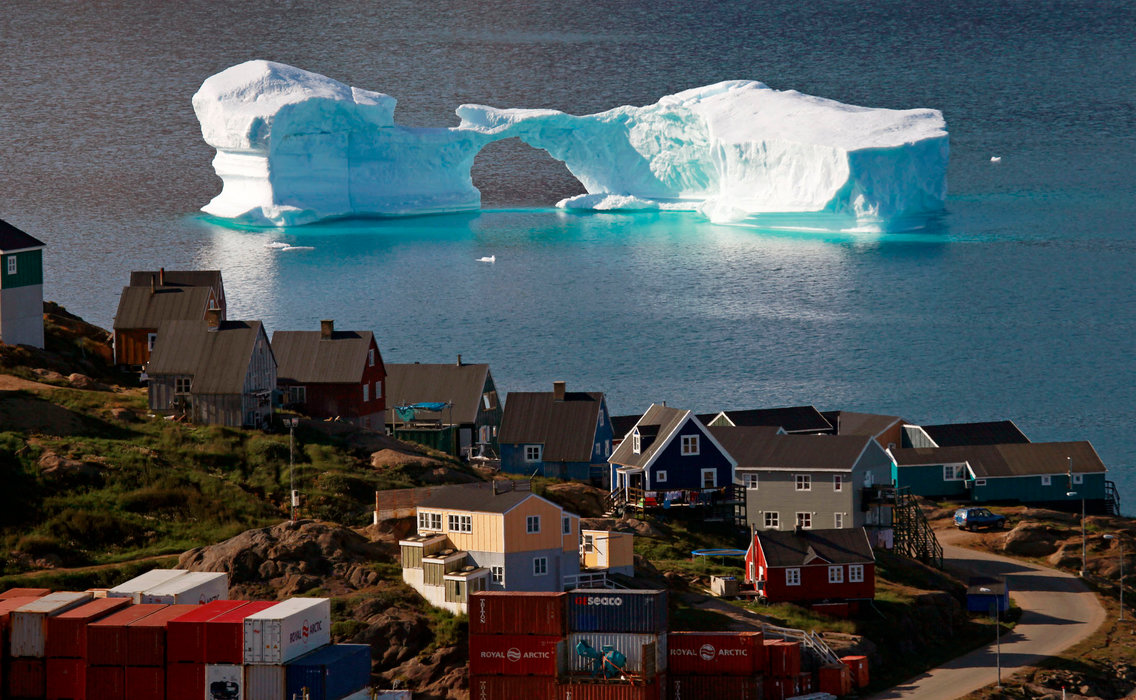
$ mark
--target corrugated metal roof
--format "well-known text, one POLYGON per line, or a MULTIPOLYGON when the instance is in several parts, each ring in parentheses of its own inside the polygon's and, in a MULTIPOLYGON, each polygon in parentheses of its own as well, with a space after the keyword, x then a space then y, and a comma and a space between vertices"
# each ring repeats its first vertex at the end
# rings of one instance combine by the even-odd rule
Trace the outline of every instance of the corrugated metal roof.
POLYGON ((45 247, 44 243, 3 220, 0 220, 0 252, 6 252, 30 248, 45 247))
POLYGON ((224 321, 215 331, 211 331, 206 321, 168 321, 159 326, 158 337, 146 371, 149 376, 172 375, 192 375, 191 391, 196 394, 241 394, 257 337, 263 332, 261 321, 224 321))
POLYGON ((977 478, 995 477, 1063 474, 1069 471, 1069 459, 1072 458, 1072 472, 1077 473, 1104 473, 1108 470, 1089 442, 1084 441, 1075 442, 1021 443, 1001 445, 960 446, 933 448, 909 448, 892 450, 893 457, 900 466, 932 465, 967 462, 977 478))
POLYGON ((814 556, 833 564, 874 563, 875 559, 864 528, 786 531, 762 530, 756 532, 755 537, 765 557, 767 565, 772 567, 803 566, 814 556))
POLYGON ((723 412, 735 426, 779 426, 789 433, 804 432, 831 432, 834 428, 825 417, 814 406, 776 407, 775 408, 728 411, 723 412))
POLYGON ((500 444, 543 443, 542 458, 544 462, 589 462, 592 455, 600 411, 604 396, 602 392, 566 392, 562 401, 556 401, 554 392, 510 392, 508 396, 498 438, 500 444))
POLYGON ((675 409, 661 404, 652 404, 636 424, 644 434, 653 433, 657 436, 649 445, 643 446, 639 454, 633 453, 634 442, 629 434, 609 458, 609 462, 620 465, 634 467, 641 467, 647 464, 655 453, 659 451, 667 436, 692 413, 688 410, 675 409))
POLYGON ((821 414, 836 431, 836 435, 868 435, 874 437, 879 435, 901 420, 899 417, 886 415, 840 411, 828 411, 821 414))
POLYGON ((497 513, 503 513, 529 498, 538 496, 530 491, 510 491, 495 494, 490 484, 471 484, 437 490, 417 503, 418 507, 497 513))
POLYGON ((149 286, 141 287, 123 287, 113 327, 117 330, 136 329, 157 329, 163 321, 199 320, 204 318, 211 292, 208 287, 158 287, 152 292, 149 286))
POLYGON ((442 416, 443 420, 453 419, 454 424, 471 424, 476 422, 484 388, 490 376, 488 364, 415 364, 386 364, 387 378, 387 406, 392 407, 417 403, 444 402, 453 404, 453 410, 442 416))
POLYGON ((1027 443, 1031 442, 1012 420, 998 421, 961 423, 921 426, 924 431, 941 447, 968 445, 985 445, 1027 443))
POLYGON ((167 286, 212 287, 219 296, 223 293, 223 287, 221 271, 217 270, 157 270, 153 271, 131 271, 129 285, 136 287, 149 287, 153 279, 158 286, 167 286), (158 282, 160 276, 165 282, 158 282))
POLYGON ((738 469, 756 468, 811 469, 842 471, 852 470, 860 456, 873 439, 868 435, 792 435, 778 434, 776 427, 709 427, 710 432, 736 461, 738 469))
MULTIPOLYGON (((342 383, 357 384, 361 382, 363 373, 367 367, 368 351, 371 347, 373 336, 372 331, 332 331, 330 338, 323 338, 321 331, 275 331, 272 336, 271 343, 278 365, 278 380, 303 384, 326 383, 342 383)), ((381 365, 381 358, 376 348, 376 364, 381 365)))

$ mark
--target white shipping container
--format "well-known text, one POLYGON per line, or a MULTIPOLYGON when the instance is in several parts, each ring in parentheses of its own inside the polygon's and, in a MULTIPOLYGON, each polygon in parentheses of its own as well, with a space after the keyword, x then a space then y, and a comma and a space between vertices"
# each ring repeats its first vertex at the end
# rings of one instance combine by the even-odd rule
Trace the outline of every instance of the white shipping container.
POLYGON ((78 606, 92 599, 91 592, 56 592, 31 602, 11 612, 9 617, 10 635, 10 651, 12 657, 24 657, 43 658, 45 654, 45 646, 47 618, 78 606))
POLYGON ((248 665, 244 667, 244 700, 281 700, 286 698, 286 667, 282 665, 248 665))
POLYGON ((186 574, 154 587, 149 588, 141 593, 141 604, 202 604, 217 600, 228 600, 228 574, 209 572, 187 572, 186 574))
POLYGON ((213 698, 225 698, 229 700, 244 700, 245 696, 244 689, 245 684, 244 667, 240 665, 226 664, 206 664, 205 669, 205 700, 213 700, 213 698))
POLYGON ((249 664, 284 664, 293 659, 330 643, 330 600, 325 598, 293 598, 249 616, 244 621, 244 663, 249 664))
POLYGON ((650 670, 660 674, 667 669, 667 634, 646 634, 585 632, 570 634, 568 638, 568 660, 569 672, 575 674, 592 673, 596 659, 577 654, 577 644, 581 641, 586 642, 592 649, 602 654, 604 645, 610 646, 626 655, 624 670, 637 675, 647 674, 650 670), (653 656, 646 655, 653 651, 653 656))
POLYGON ((106 597, 120 597, 131 598, 136 604, 141 602, 141 596, 142 592, 161 585, 189 572, 187 570, 175 569, 154 569, 107 590, 106 597))

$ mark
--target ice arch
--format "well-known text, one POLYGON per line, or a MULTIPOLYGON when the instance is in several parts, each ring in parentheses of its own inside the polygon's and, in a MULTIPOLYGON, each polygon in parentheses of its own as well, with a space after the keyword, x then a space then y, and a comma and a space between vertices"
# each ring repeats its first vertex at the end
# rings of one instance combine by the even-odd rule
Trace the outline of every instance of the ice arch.
POLYGON ((941 113, 930 109, 894 110, 857 107, 792 91, 776 91, 756 81, 729 81, 681 92, 644 107, 624 106, 584 117, 544 109, 503 109, 465 104, 456 109, 462 123, 454 128, 410 128, 394 123, 395 99, 280 63, 256 60, 232 67, 207 79, 192 99, 205 141, 217 150, 213 166, 223 182, 222 192, 202 209, 209 214, 252 225, 288 226, 347 216, 393 216, 477 209, 481 200, 469 173, 478 151, 492 141, 515 137, 563 162, 589 193, 559 204, 590 208, 664 208, 700 211, 715 220, 735 220, 768 213, 827 213, 888 227, 889 222, 941 209, 946 195, 948 136, 941 113))

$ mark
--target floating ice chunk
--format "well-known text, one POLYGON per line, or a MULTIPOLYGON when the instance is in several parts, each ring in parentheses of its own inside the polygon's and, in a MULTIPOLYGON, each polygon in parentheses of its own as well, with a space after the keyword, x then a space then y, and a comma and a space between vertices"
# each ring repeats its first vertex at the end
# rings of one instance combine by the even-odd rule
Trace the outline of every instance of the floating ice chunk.
POLYGON ((990 162, 993 163, 998 164, 996 163, 1001 163, 1002 159, 1000 156, 993 156, 990 158, 990 162))
POLYGON ((659 202, 640 199, 633 196, 606 194, 582 194, 559 201, 555 206, 565 209, 585 209, 601 211, 622 210, 630 211, 643 210, 656 210, 660 208, 659 202))
POLYGON ((290 244, 284 242, 278 241, 273 241, 265 244, 264 243, 264 247, 270 249, 282 249, 290 247, 290 244))
POLYGON ((481 257, 475 260, 478 262, 489 263, 495 263, 495 253, 494 255, 481 257))

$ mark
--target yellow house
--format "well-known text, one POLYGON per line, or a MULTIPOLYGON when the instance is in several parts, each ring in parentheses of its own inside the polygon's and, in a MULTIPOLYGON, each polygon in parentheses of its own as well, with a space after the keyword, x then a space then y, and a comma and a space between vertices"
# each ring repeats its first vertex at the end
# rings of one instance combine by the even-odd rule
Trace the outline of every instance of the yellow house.
POLYGON ((580 553, 582 565, 585 570, 604 570, 609 573, 617 573, 629 576, 634 576, 633 545, 633 533, 585 529, 581 531, 581 542, 580 553))

